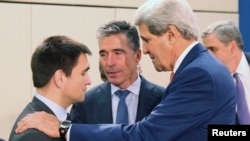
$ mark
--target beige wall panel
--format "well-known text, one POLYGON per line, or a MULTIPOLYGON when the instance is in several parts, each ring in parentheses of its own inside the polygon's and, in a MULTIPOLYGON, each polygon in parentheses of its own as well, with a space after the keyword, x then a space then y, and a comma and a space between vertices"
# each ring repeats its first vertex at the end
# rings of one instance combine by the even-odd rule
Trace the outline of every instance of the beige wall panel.
POLYGON ((75 0, 1 0, 3 1, 18 2, 26 2, 39 3, 43 3, 58 4, 74 4, 75 2, 75 0))
POLYGON ((93 54, 89 59, 90 64, 91 68, 89 73, 92 81, 92 84, 88 87, 90 88, 102 82, 100 78, 98 66, 99 58, 99 51, 96 36, 96 32, 98 27, 103 24, 109 21, 114 19, 114 9, 102 8, 75 7, 65 6, 55 6, 37 5, 32 6, 32 34, 33 38, 32 41, 32 45, 33 51, 41 41, 47 37, 53 35, 66 35, 86 44, 91 50, 93 54))
POLYGON ((195 12, 195 13, 197 17, 198 23, 199 21, 200 31, 202 35, 202 32, 206 27, 207 26, 212 23, 219 20, 229 20, 233 21, 238 27, 239 22, 239 18, 238 14, 226 13, 217 13, 201 12, 195 12))
MULTIPOLYGON (((147 0, 2 0, 2 1, 21 2, 43 3, 58 4, 63 4, 82 5, 102 6, 127 7, 136 8, 138 7, 147 0)), ((233 12, 237 12, 238 10, 238 0, 193 0, 186 0, 190 3, 191 7, 195 10, 210 11, 216 11, 233 12), (223 5, 227 4, 226 5, 226 6, 223 5)))
POLYGON ((1 106, 0 119, 1 123, 0 126, 0 138, 3 138, 7 141, 11 129, 18 114, 19 114, 30 99, 31 88, 32 84, 31 85, 30 61, 30 54, 31 50, 30 45, 30 5, 14 4, 8 4, 0 3, 0 20, 1 18, 0 35, 1 42, 0 51, 0 62, 1 66, 0 81, 0 108, 1 106))
POLYGON ((76 2, 76 4, 87 5, 105 6, 109 6, 122 7, 132 7, 136 8, 142 4, 142 3, 146 1, 147 0, 102 0, 104 1, 100 0, 75 0, 76 2))
POLYGON ((191 6, 194 10, 209 11, 215 11, 232 12, 238 12, 238 0, 187 0, 191 6))

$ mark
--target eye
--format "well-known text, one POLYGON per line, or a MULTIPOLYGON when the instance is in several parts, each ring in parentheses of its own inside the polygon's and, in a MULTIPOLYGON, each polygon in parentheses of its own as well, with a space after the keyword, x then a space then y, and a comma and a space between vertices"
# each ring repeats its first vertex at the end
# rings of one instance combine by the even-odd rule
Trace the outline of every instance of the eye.
POLYGON ((215 52, 217 49, 213 47, 210 47, 206 49, 210 50, 208 51, 215 52))
POLYGON ((115 54, 120 55, 118 54, 122 54, 122 51, 118 50, 120 51, 115 51, 115 54))
POLYGON ((107 53, 103 52, 99 54, 102 59, 104 57, 107 56, 107 53))

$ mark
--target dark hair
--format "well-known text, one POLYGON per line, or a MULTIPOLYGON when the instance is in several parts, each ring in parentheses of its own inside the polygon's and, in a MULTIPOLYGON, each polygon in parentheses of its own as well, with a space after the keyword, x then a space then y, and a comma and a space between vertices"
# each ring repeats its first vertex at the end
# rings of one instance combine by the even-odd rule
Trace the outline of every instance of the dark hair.
POLYGON ((77 63, 78 57, 79 59, 80 54, 85 54, 92 55, 92 54, 88 47, 85 45, 81 43, 75 41, 66 36, 62 36, 58 35, 60 36, 53 36, 49 37, 46 39, 37 47, 32 56, 31 65, 31 67, 33 75, 33 85, 38 88, 43 86, 47 84, 55 72, 60 69, 64 71, 66 75, 66 76, 70 76, 73 68, 77 63))
POLYGON ((129 23, 125 21, 112 21, 107 24, 106 24, 98 29, 97 38, 100 39, 104 37, 110 36, 110 35, 122 33, 125 34, 131 47, 131 48, 134 52, 138 50, 140 47, 140 41, 138 32, 135 26, 133 26, 129 23))

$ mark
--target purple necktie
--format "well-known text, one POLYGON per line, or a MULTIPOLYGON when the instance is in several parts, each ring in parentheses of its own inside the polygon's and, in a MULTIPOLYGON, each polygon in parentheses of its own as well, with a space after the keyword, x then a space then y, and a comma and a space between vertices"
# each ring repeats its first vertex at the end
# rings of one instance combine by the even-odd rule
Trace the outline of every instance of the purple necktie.
POLYGON ((119 90, 115 92, 115 93, 119 98, 120 99, 118 105, 117 112, 116 123, 119 124, 126 124, 127 126, 128 122, 128 112, 127 105, 125 100, 127 96, 130 92, 127 90, 119 90))
POLYGON ((237 97, 237 115, 239 122, 239 124, 250 124, 250 118, 248 109, 246 100, 245 95, 244 89, 241 81, 237 73, 236 72, 233 76, 236 80, 236 84, 237 94, 236 99, 237 97))

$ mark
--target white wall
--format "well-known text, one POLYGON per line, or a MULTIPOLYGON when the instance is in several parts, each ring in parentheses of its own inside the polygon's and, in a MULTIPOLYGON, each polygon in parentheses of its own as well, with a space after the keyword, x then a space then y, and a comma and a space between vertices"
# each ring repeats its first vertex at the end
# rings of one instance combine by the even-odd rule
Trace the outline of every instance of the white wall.
MULTIPOLYGON (((88 88, 90 88, 103 81, 99 78, 98 61, 98 48, 96 38, 96 31, 99 26, 106 23, 111 20, 116 19, 123 20, 127 20, 133 23, 133 15, 136 9, 144 0, 128 0, 124 1, 108 0, 103 1, 93 0, 18 0, 22 3, 15 3, 16 0, 0 1, 0 38, 1 42, 0 51, 0 62, 1 66, 0 73, 0 105, 1 109, 0 118, 0 138, 8 139, 9 133, 16 118, 23 108, 31 99, 35 89, 33 88, 30 67, 30 59, 34 49, 43 39, 49 36, 59 34, 64 34, 84 43, 90 48, 94 55, 88 58, 91 65, 90 76, 92 80, 92 85, 88 88), (94 5, 97 6, 101 5, 109 7, 90 7, 94 5), (57 4, 61 3, 65 5, 51 5, 52 3, 57 4), (48 3, 46 4, 38 4, 38 2, 43 3, 48 3)), ((198 18, 200 29, 204 29, 207 25, 214 21, 221 19, 231 19, 238 25, 238 0, 227 0, 227 3, 223 0, 212 0, 208 1, 200 0, 188 0, 193 8, 198 18)), ((148 79, 165 87, 168 83, 169 73, 167 72, 157 73, 154 68, 148 56, 143 56, 141 63, 143 74, 148 79)))

